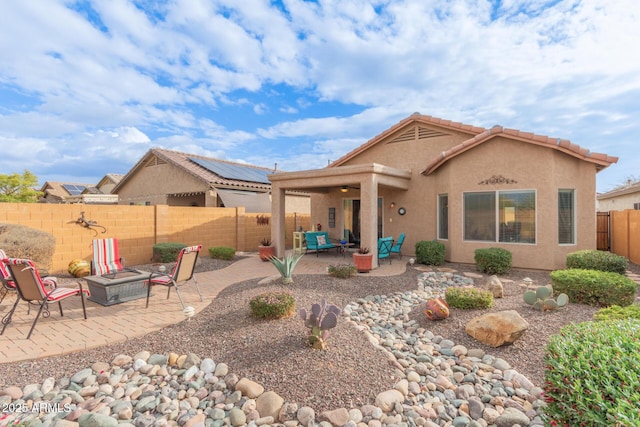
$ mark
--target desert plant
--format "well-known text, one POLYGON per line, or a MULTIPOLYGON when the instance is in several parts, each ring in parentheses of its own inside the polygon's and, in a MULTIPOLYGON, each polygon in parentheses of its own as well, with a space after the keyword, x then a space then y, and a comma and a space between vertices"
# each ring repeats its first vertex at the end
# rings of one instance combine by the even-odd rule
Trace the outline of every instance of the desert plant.
POLYGON ((606 272, 594 270, 570 269, 566 270, 557 270, 550 273, 550 277, 552 281, 553 289, 557 292, 561 292, 566 293, 572 302, 585 304, 598 307, 605 307, 613 305, 626 306, 631 305, 637 296, 638 284, 626 277, 617 273, 606 272))
POLYGON ((624 257, 608 252, 597 250, 582 250, 567 254, 566 260, 566 267, 569 269, 580 269, 595 270, 619 273, 620 274, 625 274, 625 272, 628 267, 628 259, 624 257))
POLYGON ((271 241, 270 239, 265 237, 266 238, 262 238, 259 243, 261 245, 259 246, 264 246, 266 247, 271 246, 271 241))
POLYGON ((282 284, 288 284, 293 283, 292 275, 295 267, 304 254, 287 254, 281 259, 274 256, 269 258, 269 260, 276 268, 280 272, 282 279, 282 284))
POLYGON ((319 303, 313 304, 309 313, 305 309, 301 309, 299 313, 301 318, 305 322, 305 326, 309 329, 308 342, 315 349, 326 349, 326 341, 329 335, 329 330, 335 328, 341 311, 339 307, 333 304, 327 304, 324 299, 319 303))
POLYGON ((56 241, 54 236, 46 232, 21 225, 15 224, 0 224, 0 248, 4 250, 8 257, 29 259, 33 261, 38 268, 49 269, 52 267, 52 262, 56 241))
POLYGON ((341 278, 347 278, 352 277, 356 275, 357 271, 355 266, 351 264, 341 264, 337 265, 329 265, 328 270, 328 274, 334 277, 341 278))
POLYGON ((640 320, 640 303, 636 303, 625 307, 622 307, 615 305, 609 307, 603 308, 594 313, 594 321, 606 321, 628 319, 630 318, 640 320))
POLYGON ((478 270, 490 275, 507 273, 512 268, 512 253, 505 249, 492 247, 494 248, 476 249, 474 255, 474 259, 478 270))
POLYGON ((417 263, 429 265, 442 265, 445 261, 445 246, 443 243, 435 241, 420 241, 415 244, 416 254, 417 263))
POLYGON ((153 253, 152 262, 158 262, 163 263, 176 262, 179 254, 182 249, 188 245, 182 243, 172 242, 165 242, 153 245, 153 253))
POLYGON ((256 296, 250 300, 250 306, 252 315, 258 318, 271 319, 277 319, 292 316, 295 310, 295 300, 293 296, 287 292, 267 292, 256 296))
POLYGON ((217 246, 219 247, 211 247, 208 249, 210 257, 213 259, 232 260, 235 258, 235 249, 231 247, 217 246))
POLYGON ((578 426, 640 426, 640 413, 637 406, 640 401, 640 321, 631 319, 608 322, 587 322, 569 325, 562 328, 559 334, 551 336, 546 349, 544 361, 546 366, 544 392, 547 403, 545 410, 545 425, 578 426))
POLYGON ((493 294, 489 290, 479 289, 471 287, 449 287, 445 292, 445 298, 447 303, 450 307, 464 309, 479 309, 490 308, 493 306, 494 302, 493 294))
POLYGON ((528 290, 524 293, 523 298, 526 303, 539 310, 544 311, 556 310, 564 307, 568 304, 569 300, 568 296, 564 293, 559 294, 555 300, 553 297, 553 288, 545 286, 540 286, 535 291, 531 290, 528 290))
POLYGON ((369 248, 363 246, 359 248, 358 249, 357 253, 360 254, 364 255, 369 253, 370 252, 369 248))

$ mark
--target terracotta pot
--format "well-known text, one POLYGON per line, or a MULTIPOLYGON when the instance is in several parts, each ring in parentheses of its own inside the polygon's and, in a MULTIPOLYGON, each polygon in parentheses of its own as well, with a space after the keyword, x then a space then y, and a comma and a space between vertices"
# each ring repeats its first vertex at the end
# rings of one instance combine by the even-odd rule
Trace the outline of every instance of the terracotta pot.
POLYGON ((354 264, 358 272, 362 273, 369 272, 372 268, 372 254, 364 254, 354 253, 353 258, 354 264))
POLYGON ((428 319, 433 320, 442 320, 448 317, 450 313, 448 304, 446 302, 442 297, 431 299, 426 301, 423 308, 423 312, 428 319))
POLYGON ((271 257, 275 256, 275 247, 273 246, 260 246, 258 247, 260 259, 263 261, 268 261, 271 257))

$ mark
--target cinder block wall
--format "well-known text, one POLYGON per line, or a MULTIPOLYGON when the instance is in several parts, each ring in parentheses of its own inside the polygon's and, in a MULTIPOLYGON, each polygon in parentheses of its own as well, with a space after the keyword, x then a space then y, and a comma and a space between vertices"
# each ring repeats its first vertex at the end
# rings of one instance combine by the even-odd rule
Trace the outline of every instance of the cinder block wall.
MULTIPOLYGON (((257 214, 245 214, 244 208, 182 207, 166 206, 88 205, 33 204, 25 203, 0 203, 0 223, 10 223, 19 224, 50 233, 57 239, 51 270, 52 274, 67 271, 69 262, 78 258, 92 260, 92 241, 97 238, 118 238, 120 251, 127 265, 148 263, 152 257, 154 244, 164 242, 180 242, 188 245, 201 244, 205 252, 212 246, 232 246, 238 251, 256 251, 261 239, 270 236, 270 225, 257 225, 257 214), (106 232, 100 227, 90 229, 77 224, 82 212, 85 219, 105 228, 106 232)), ((292 246, 292 233, 299 225, 308 230, 310 222, 309 214, 288 214, 286 220, 286 239, 288 247, 292 246)), ((271 214, 261 214, 269 218, 271 214)))

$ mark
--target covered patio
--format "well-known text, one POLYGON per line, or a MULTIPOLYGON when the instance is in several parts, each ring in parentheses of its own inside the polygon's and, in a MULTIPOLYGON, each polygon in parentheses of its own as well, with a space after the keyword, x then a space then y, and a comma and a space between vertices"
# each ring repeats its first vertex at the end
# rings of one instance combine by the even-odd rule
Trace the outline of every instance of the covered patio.
MULTIPOLYGON (((293 190, 297 190, 325 196, 333 206, 337 206, 342 200, 347 192, 351 192, 349 197, 357 197, 360 201, 359 223, 360 227, 360 245, 370 249, 370 253, 377 259, 378 224, 378 199, 382 191, 408 191, 412 172, 376 163, 370 163, 294 172, 280 172, 267 176, 272 184, 271 210, 272 214, 271 235, 272 244, 276 247, 276 255, 282 257, 285 252, 285 192, 293 190)), ((335 219, 332 229, 342 239, 345 224, 341 209, 333 208, 335 219)), ((315 204, 312 196, 311 213, 313 223, 326 214, 318 211, 326 204, 315 204)))

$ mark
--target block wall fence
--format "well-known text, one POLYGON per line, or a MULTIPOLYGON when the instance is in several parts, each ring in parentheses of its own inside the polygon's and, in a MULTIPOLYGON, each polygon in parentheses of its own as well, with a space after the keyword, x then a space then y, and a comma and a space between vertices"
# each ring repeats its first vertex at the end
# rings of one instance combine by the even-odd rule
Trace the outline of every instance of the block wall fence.
MULTIPOLYGON (((120 253, 127 265, 150 263, 154 244, 166 242, 177 242, 189 245, 202 244, 204 256, 208 256, 208 247, 227 246, 242 252, 256 252, 260 240, 271 235, 271 214, 246 213, 244 208, 190 207, 179 207, 163 205, 152 206, 57 204, 23 203, 0 203, 0 223, 18 224, 50 233, 56 238, 56 244, 50 273, 66 272, 69 262, 75 259, 92 260, 92 241, 97 238, 118 238, 120 253), (83 212, 86 220, 106 228, 106 233, 98 226, 93 230, 82 226, 77 223, 83 212)), ((292 247, 293 231, 300 227, 310 229, 310 214, 291 213, 286 215, 286 247, 292 247)))

